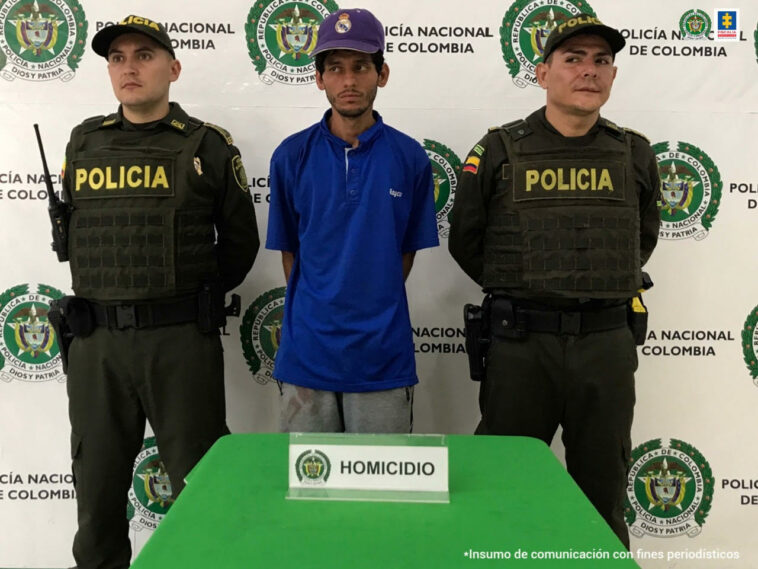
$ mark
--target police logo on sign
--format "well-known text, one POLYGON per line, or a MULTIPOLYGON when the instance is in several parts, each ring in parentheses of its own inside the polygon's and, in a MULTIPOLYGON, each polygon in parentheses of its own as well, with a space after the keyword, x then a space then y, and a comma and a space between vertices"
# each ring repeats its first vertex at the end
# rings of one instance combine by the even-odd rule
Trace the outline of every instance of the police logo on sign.
POLYGON ((245 312, 240 329, 240 334, 244 356, 256 382, 263 384, 273 381, 273 373, 274 362, 281 337, 281 331, 283 316, 286 287, 281 287, 265 292, 256 299, 245 312))
POLYGON ((53 380, 63 382, 67 379, 62 370, 61 356, 54 331, 48 319, 49 301, 63 297, 63 293, 55 288, 41 284, 34 286, 25 284, 13 287, 0 294, 0 380, 7 382, 14 380, 29 382, 43 382, 53 380))
POLYGON ((256 70, 262 81, 270 86, 275 83, 292 84, 309 84, 315 82, 315 64, 309 56, 317 44, 318 28, 325 17, 339 8, 333 0, 313 0, 307 3, 282 0, 269 0, 255 3, 248 14, 245 26, 249 55, 256 70))
POLYGON ((652 146, 657 157, 661 180, 661 199, 658 203, 661 214, 661 224, 660 235, 661 239, 680 240, 692 237, 696 240, 701 240, 706 237, 714 221, 721 202, 722 182, 718 168, 704 151, 686 142, 671 143, 661 142, 652 146))
POLYGON ((65 82, 71 80, 84 52, 87 32, 87 23, 83 9, 77 0, 7 0, 0 3, 0 74, 6 80, 12 81, 16 78, 32 81, 43 81, 59 79, 65 82))
POLYGON ((540 62, 547 38, 554 28, 580 14, 596 17, 595 13, 587 3, 580 0, 554 0, 548 4, 543 0, 516 0, 508 9, 503 18, 500 33, 503 58, 516 85, 521 88, 531 85, 536 87, 537 83, 535 72, 536 65, 540 62))
POLYGON ((425 139, 423 145, 432 166, 434 185, 434 196, 439 238, 448 238, 450 230, 449 215, 452 208, 461 170, 461 162, 457 155, 447 147, 436 141, 425 139))

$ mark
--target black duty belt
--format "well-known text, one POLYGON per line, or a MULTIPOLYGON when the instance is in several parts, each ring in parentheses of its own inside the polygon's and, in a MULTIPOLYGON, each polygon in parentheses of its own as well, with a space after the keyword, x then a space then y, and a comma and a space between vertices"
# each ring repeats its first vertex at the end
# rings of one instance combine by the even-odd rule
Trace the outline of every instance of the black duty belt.
POLYGON ((187 299, 162 303, 106 305, 90 301, 94 321, 97 326, 113 329, 140 328, 171 325, 198 321, 198 300, 195 296, 187 299))
POLYGON ((526 332, 536 332, 574 335, 618 329, 628 325, 626 305, 583 311, 559 310, 545 310, 522 307, 507 298, 492 298, 490 310, 491 323, 494 330, 498 328, 526 332))

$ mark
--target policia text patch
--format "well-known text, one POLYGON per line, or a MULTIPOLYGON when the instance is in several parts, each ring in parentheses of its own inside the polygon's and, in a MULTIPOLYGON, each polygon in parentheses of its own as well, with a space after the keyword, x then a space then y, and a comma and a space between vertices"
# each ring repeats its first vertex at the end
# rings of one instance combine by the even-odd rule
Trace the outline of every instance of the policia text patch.
MULTIPOLYGON (((545 160, 537 162, 519 162, 513 165, 514 187, 514 201, 523 201, 539 199, 590 199, 625 200, 625 170, 622 163, 613 161, 575 160, 545 160)), ((503 179, 508 177, 510 165, 503 165, 503 179)))
POLYGON ((73 192, 77 199, 91 199, 115 197, 169 197, 174 195, 174 161, 169 158, 149 158, 141 156, 132 158, 127 157, 109 160, 97 159, 77 160, 73 165, 73 192))

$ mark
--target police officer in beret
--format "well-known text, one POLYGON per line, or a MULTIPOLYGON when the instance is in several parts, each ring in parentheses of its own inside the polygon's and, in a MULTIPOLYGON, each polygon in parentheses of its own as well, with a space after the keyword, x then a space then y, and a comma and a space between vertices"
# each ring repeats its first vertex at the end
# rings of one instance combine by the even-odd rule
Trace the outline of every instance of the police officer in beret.
POLYGON ((118 24, 104 28, 93 37, 92 49, 106 59, 113 91, 121 106, 112 115, 91 117, 73 129, 67 148, 62 194, 72 210, 68 227, 68 252, 75 296, 66 298, 61 306, 64 319, 74 336, 68 355, 68 387, 72 453, 79 522, 72 550, 79 569, 112 569, 129 567, 131 555, 127 516, 127 494, 132 482, 133 463, 143 443, 146 418, 154 430, 161 457, 168 472, 174 497, 183 489, 185 476, 217 438, 229 432, 226 424, 223 360, 219 329, 224 323, 224 294, 244 281, 260 246, 255 215, 240 155, 228 131, 190 116, 177 104, 169 101, 169 86, 179 78, 181 69, 164 26, 144 17, 129 16, 118 24))
POLYGON ((482 312, 489 343, 479 400, 482 415, 477 434, 532 436, 549 443, 561 424, 568 471, 623 543, 630 546, 623 510, 635 394, 634 373, 637 367, 635 340, 640 302, 629 305, 643 284, 642 268, 656 245, 660 220, 656 203, 660 184, 655 155, 645 137, 600 117, 600 108, 608 100, 615 75, 614 57, 626 44, 619 31, 583 14, 558 24, 548 38, 535 76, 546 93, 546 105, 526 118, 490 130, 468 153, 451 216, 449 249, 459 266, 487 292, 482 312))

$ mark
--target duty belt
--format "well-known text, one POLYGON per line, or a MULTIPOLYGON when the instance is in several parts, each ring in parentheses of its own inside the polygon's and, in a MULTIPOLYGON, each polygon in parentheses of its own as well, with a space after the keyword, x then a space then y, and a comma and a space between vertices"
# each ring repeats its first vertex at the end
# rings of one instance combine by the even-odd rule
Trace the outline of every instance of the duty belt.
POLYGON ((499 330, 509 330, 515 332, 537 332, 575 335, 587 333, 605 331, 621 328, 627 325, 627 306, 623 305, 587 311, 553 310, 545 310, 521 307, 510 299, 496 297, 491 299, 490 312, 490 320, 493 332, 499 330))
POLYGON ((163 303, 107 305, 89 302, 96 325, 112 329, 141 328, 178 324, 198 321, 198 299, 195 297, 187 299, 163 303))

